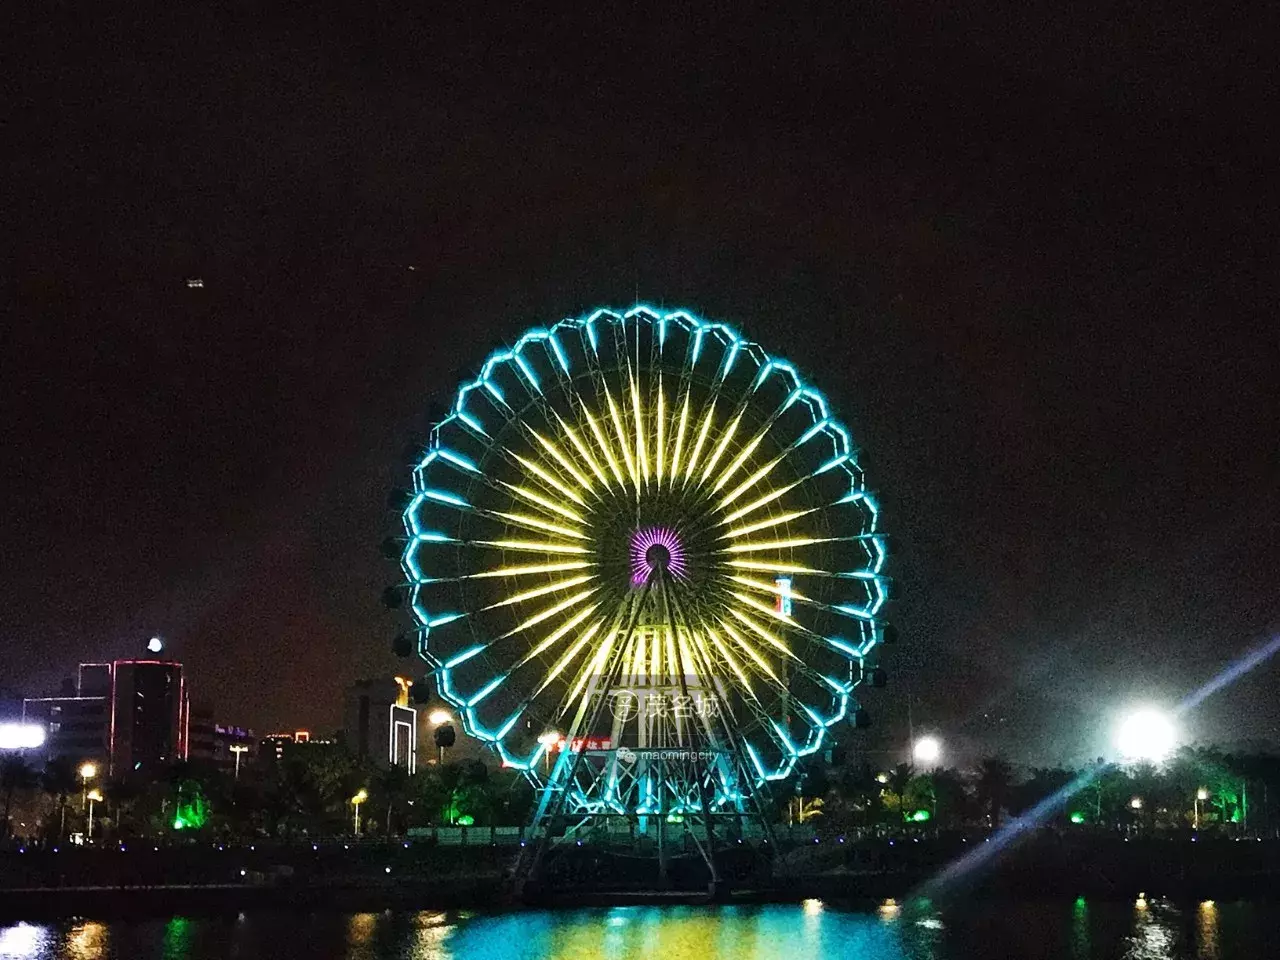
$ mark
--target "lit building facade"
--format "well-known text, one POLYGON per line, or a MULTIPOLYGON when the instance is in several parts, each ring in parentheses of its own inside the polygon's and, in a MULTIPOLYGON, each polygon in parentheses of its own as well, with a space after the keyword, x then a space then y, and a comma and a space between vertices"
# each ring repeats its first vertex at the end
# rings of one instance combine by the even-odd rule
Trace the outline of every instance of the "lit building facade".
POLYGON ((348 747, 361 759, 367 758, 379 766, 401 766, 410 773, 416 772, 417 762, 418 714, 410 702, 409 690, 413 681, 398 677, 387 680, 361 680, 346 691, 344 714, 344 734, 348 747))
POLYGON ((118 778, 157 772, 176 761, 189 758, 190 705, 182 664, 171 660, 151 659, 147 660, 118 660, 107 663, 80 664, 75 684, 68 683, 58 696, 24 699, 22 719, 45 724, 48 734, 44 749, 47 759, 90 760, 105 764, 107 775, 118 778))

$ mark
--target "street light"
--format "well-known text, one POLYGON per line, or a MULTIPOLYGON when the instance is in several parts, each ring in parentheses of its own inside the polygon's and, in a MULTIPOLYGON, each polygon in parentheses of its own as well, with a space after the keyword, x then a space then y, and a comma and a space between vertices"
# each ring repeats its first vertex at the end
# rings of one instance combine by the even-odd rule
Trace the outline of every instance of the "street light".
POLYGON ((925 766, 936 767, 941 755, 941 744, 938 738, 931 736, 924 736, 917 739, 914 744, 912 754, 914 761, 925 766))
POLYGON ((549 730, 538 737, 537 742, 544 747, 544 753, 545 769, 549 772, 550 762, 550 754, 553 748, 563 740, 563 734, 554 730, 549 730))
POLYGON ((351 799, 354 809, 353 832, 357 838, 360 832, 360 805, 368 799, 368 793, 365 788, 361 788, 351 799))
POLYGON ((1200 803, 1208 800, 1210 795, 1207 788, 1201 787, 1196 790, 1194 809, 1194 829, 1198 830, 1200 822, 1200 803))
POLYGON ((1134 810, 1140 810, 1143 806, 1143 802, 1142 798, 1135 796, 1130 801, 1130 807, 1134 810))
POLYGON ((230 750, 235 756, 234 779, 238 781, 241 762, 241 756, 249 750, 248 746, 241 744, 236 744, 229 747, 230 750))
POLYGON ((1115 745, 1123 760, 1132 762, 1139 761, 1158 763, 1164 760, 1174 750, 1177 740, 1177 733, 1171 718, 1162 711, 1152 708, 1143 708, 1130 713, 1121 723, 1117 731, 1115 745))
POLYGON ((91 843, 93 835, 93 823, 94 803, 103 801, 104 798, 101 792, 96 788, 85 795, 88 802, 87 838, 91 843))
POLYGON ((95 764, 91 762, 85 762, 78 768, 78 773, 82 781, 82 812, 85 810, 87 802, 88 782, 96 776, 97 772, 97 768, 95 764))
POLYGON ((448 711, 441 709, 437 709, 430 713, 428 719, 432 726, 438 726, 452 721, 452 716, 448 711))

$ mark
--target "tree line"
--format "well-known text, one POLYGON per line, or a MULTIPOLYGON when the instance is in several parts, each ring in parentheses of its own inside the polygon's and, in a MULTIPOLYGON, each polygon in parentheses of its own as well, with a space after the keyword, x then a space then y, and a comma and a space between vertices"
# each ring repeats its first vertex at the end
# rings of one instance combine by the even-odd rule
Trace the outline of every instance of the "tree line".
MULTIPOLYGON (((521 825, 527 822, 536 797, 520 773, 476 760, 426 765, 412 776, 400 767, 378 767, 334 743, 290 750, 279 761, 245 765, 239 776, 211 766, 177 762, 158 776, 84 780, 72 761, 55 760, 40 768, 16 753, 0 759, 0 838, 17 843, 56 843, 87 832, 91 792, 96 797, 93 840, 107 843, 144 837, 302 840, 353 834, 359 794, 361 836, 400 837, 411 827, 454 825, 521 825)), ((1085 768, 1033 767, 1020 773, 1001 757, 986 757, 972 769, 920 770, 906 763, 882 770, 851 755, 834 763, 810 762, 788 781, 773 785, 768 812, 779 821, 805 821, 824 831, 880 834, 906 831, 989 830, 1058 796, 1045 823, 1062 827, 1151 832, 1197 829, 1274 836, 1280 826, 1280 758, 1266 754, 1230 754, 1213 747, 1185 747, 1163 765, 1116 766, 1100 762, 1085 768)))

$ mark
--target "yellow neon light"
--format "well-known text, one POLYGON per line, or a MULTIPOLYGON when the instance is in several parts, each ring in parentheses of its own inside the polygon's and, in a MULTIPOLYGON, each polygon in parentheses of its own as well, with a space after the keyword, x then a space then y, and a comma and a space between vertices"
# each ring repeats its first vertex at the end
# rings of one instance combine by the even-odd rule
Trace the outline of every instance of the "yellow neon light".
POLYGON ((528 565, 506 566, 487 571, 466 575, 465 579, 475 579, 561 572, 584 569, 595 565, 586 561, 567 561, 560 563, 528 565))
POLYGON ((692 477, 697 462, 711 426, 716 406, 718 401, 713 399, 706 411, 692 452, 685 468, 685 483, 687 484, 692 477))
POLYGON ((732 528, 721 535, 719 539, 728 539, 738 537, 792 521, 813 512, 819 508, 809 508, 804 510, 794 511, 743 526, 732 528))
POLYGON ((686 390, 675 443, 671 466, 671 473, 673 485, 679 474, 679 462, 686 430, 689 411, 689 405, 690 401, 689 392, 686 390))
POLYGON ((631 380, 631 390, 636 436, 636 458, 642 469, 642 475, 647 485, 650 479, 650 472, 645 443, 645 434, 646 430, 642 413, 642 406, 638 387, 633 376, 631 380))
POLYGON ((557 525, 522 514, 516 514, 494 511, 493 515, 525 527, 545 532, 556 533, 572 539, 587 540, 588 536, 577 530, 557 525))
POLYGON ((535 692, 535 696, 547 688, 587 644, 595 633, 602 626, 603 621, 597 619, 584 633, 561 657, 544 678, 542 683, 535 692))
POLYGON ((753 699, 760 702, 749 680, 738 661, 714 632, 708 629, 707 633, 723 658, 728 664, 743 686, 753 699))
POLYGON ((680 665, 676 656, 674 639, 669 628, 663 631, 664 650, 666 655, 666 667, 668 679, 673 682, 678 680, 680 665))
MULTIPOLYGON (((775 583, 761 581, 746 577, 732 575, 727 578, 731 581, 774 596, 782 596, 783 590, 775 583)), ((810 598, 791 587, 786 591, 786 595, 791 599, 809 603, 810 598)), ((784 622, 792 623, 788 620, 784 622)))
MULTIPOLYGON (((729 613, 780 652, 796 662, 800 662, 800 658, 792 652, 785 643, 740 610, 734 607, 727 607, 729 613)), ((753 606, 754 604, 744 599, 741 595, 734 594, 741 600, 753 606)))
POLYGON ((570 509, 543 497, 527 488, 499 481, 504 487, 527 501, 579 523, 585 523, 582 516, 570 509))
POLYGON ((518 593, 488 606, 482 609, 493 609, 521 602, 580 585, 593 579, 593 573, 566 579, 518 593))
POLYGON ((618 408, 606 385, 605 389, 606 398, 612 421, 618 436, 628 474, 631 476, 633 485, 638 491, 640 484, 638 471, 630 450, 631 445, 626 433, 618 408))
POLYGON ((720 502, 720 508, 725 509, 735 501, 739 496, 766 476, 784 459, 780 456, 774 459, 760 468, 740 484, 720 502))
POLYGON ((557 447, 536 431, 530 430, 532 434, 538 441, 552 456, 574 479, 582 489, 590 491, 592 485, 586 476, 581 473, 557 447))
POLYGON ((728 560, 727 565, 734 568, 769 572, 801 574, 829 575, 827 571, 795 564, 775 563, 761 561, 739 560, 728 560))
POLYGON ((501 540, 497 541, 474 541, 479 544, 517 551, 568 554, 586 554, 590 552, 589 548, 571 545, 531 541, 501 540))
POLYGON ((553 606, 527 619, 508 632, 502 635, 497 639, 504 639, 519 633, 548 619, 581 602, 595 593, 598 587, 594 587, 580 592, 553 606))
POLYGON ((716 464, 724 453, 731 441, 742 418, 742 413, 739 413, 729 425, 705 467, 701 477, 701 482, 706 483, 716 464))
POLYGON ((583 413, 587 420, 589 427, 618 482, 619 486, 625 487, 625 480, 624 475, 614 455, 611 447, 594 417, 584 407, 583 413))
POLYGON ((578 709, 579 715, 574 725, 576 728, 588 705, 591 691, 582 691, 588 681, 599 676, 605 663, 617 641, 618 633, 614 632, 608 636, 599 647, 595 656, 589 660, 570 693, 566 697, 564 702, 569 703, 578 698, 580 691, 583 697, 578 709))
POLYGON ((657 414, 656 465, 657 484, 661 487, 664 475, 665 459, 665 408, 664 393, 660 375, 658 389, 657 414))
POLYGON ((584 620, 600 607, 600 603, 589 605, 550 634, 542 641, 535 646, 523 657, 518 661, 514 669, 523 666, 535 658, 539 656, 565 635, 578 626, 584 620))
POLYGON ((586 506, 585 500, 566 485, 554 477, 551 473, 532 461, 513 453, 512 456, 528 470, 537 476, 554 489, 580 505, 586 506))
POLYGON ((794 538, 796 539, 770 541, 750 542, 743 544, 735 544, 725 548, 728 553, 735 553, 752 552, 766 550, 778 550, 809 546, 820 543, 830 542, 835 538, 794 538))
POLYGON ((609 483, 607 475, 599 465, 576 431, 553 410, 557 419, 566 435, 570 438, 571 443, 604 487, 608 487, 609 483))
POLYGON ((798 480, 788 485, 776 489, 725 517, 722 523, 730 523, 781 497, 805 481, 798 480))
POLYGON ((761 433, 746 445, 733 460, 721 475, 713 488, 713 492, 718 492, 726 485, 729 480, 756 449, 766 434, 761 433))
POLYGON ((762 671, 777 684, 782 685, 783 681, 776 674, 766 660, 726 621, 721 618, 719 621, 725 632, 729 635, 757 666, 762 671))

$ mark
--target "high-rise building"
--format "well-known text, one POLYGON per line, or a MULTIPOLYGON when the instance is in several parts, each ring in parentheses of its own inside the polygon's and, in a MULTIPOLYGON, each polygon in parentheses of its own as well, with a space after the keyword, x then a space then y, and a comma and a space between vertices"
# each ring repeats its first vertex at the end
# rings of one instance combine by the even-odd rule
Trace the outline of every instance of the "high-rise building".
POLYGON ((417 712, 410 704, 409 689, 413 682, 402 677, 383 680, 362 680, 347 689, 345 700, 344 719, 344 733, 347 745, 360 758, 367 758, 381 766, 401 766, 414 774, 417 766, 417 712))
POLYGON ((57 696, 28 698, 23 701, 23 718, 43 723, 49 732, 44 749, 47 759, 90 760, 105 764, 108 776, 122 778, 141 772, 150 773, 189 756, 189 700, 181 663, 171 660, 149 659, 80 664, 75 683, 68 681, 57 696))

